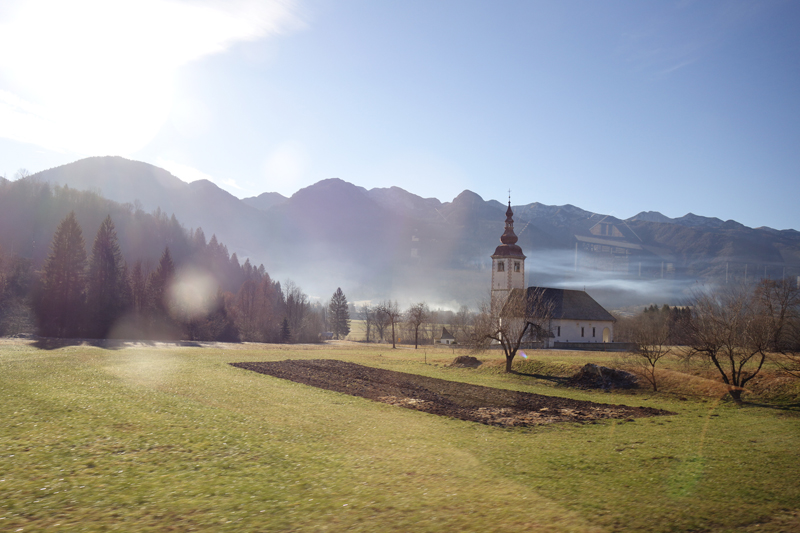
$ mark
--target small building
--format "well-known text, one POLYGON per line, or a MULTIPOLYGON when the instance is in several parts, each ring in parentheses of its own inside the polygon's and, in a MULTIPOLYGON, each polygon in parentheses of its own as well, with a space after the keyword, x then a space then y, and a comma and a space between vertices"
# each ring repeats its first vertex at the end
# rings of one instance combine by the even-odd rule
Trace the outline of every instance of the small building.
POLYGON ((441 335, 437 341, 439 344, 443 344, 450 345, 455 343, 455 337, 443 326, 441 335))

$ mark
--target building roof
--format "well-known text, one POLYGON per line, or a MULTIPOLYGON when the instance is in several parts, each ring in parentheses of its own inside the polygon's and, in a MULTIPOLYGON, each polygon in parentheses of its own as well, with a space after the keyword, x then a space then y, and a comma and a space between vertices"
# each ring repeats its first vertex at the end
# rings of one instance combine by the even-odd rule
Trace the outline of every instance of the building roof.
POLYGON ((442 329, 442 333, 440 339, 445 340, 455 340, 455 338, 447 329, 443 327, 442 329))
POLYGON ((543 302, 551 303, 553 309, 552 314, 552 319, 608 321, 615 321, 614 317, 607 311, 587 293, 583 291, 565 289, 534 287, 528 287, 525 294, 530 305, 538 299, 536 295, 537 291, 542 291, 541 298, 543 302))

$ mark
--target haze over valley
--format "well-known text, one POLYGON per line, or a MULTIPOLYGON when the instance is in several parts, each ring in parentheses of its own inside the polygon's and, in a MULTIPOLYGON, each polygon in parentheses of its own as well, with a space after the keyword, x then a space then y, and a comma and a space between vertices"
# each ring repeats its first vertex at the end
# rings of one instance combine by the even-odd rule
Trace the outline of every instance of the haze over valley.
MULTIPOLYGON (((490 256, 503 231, 505 204, 465 190, 450 201, 422 197, 398 187, 366 189, 339 179, 327 179, 300 190, 288 197, 272 192, 240 200, 209 181, 183 182, 162 168, 118 157, 93 157, 34 174, 21 180, 91 191, 120 204, 121 212, 160 212, 192 231, 201 227, 208 239, 213 235, 243 262, 248 258, 254 266, 262 264, 273 280, 293 280, 312 297, 325 301, 336 287, 343 287, 352 302, 396 299, 403 305, 422 300, 435 307, 457 309, 462 303, 472 307, 487 294, 491 267, 490 256)), ((519 243, 526 255, 526 284, 586 290, 610 308, 657 303, 680 304, 698 284, 718 284, 726 281, 790 278, 800 276, 800 232, 762 227, 752 229, 732 220, 725 221, 690 213, 674 220, 636 205, 630 211, 643 210, 624 220, 571 205, 551 206, 511 195, 519 243)), ((53 215, 45 228, 41 222, 25 222, 40 228, 32 244, 20 241, 13 209, 6 209, 0 234, 0 249, 29 257, 41 265, 57 222, 53 215)), ((0 191, 8 199, 17 182, 5 182, 0 191)))

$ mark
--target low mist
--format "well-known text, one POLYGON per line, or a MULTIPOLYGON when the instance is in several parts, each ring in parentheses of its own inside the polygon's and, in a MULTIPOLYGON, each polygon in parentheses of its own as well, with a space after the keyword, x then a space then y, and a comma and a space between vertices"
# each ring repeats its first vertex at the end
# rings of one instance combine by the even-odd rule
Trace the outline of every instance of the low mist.
MULTIPOLYGON (((418 264, 408 264, 380 266, 329 259, 313 261, 299 261, 295 268, 279 268, 270 272, 274 279, 284 280, 291 279, 309 295, 312 301, 327 302, 337 287, 341 287, 350 301, 375 303, 386 299, 397 300, 402 309, 418 302, 426 302, 430 308, 456 311, 462 304, 474 309, 489 294, 491 277, 491 258, 487 255, 483 260, 477 259, 467 268, 418 264)), ((659 277, 660 265, 643 265, 643 277, 638 276, 638 262, 635 274, 603 271, 579 266, 576 271, 574 251, 551 250, 529 254, 525 262, 526 286, 542 286, 587 291, 607 309, 654 304, 678 305, 685 302, 699 282, 692 279, 659 277)))

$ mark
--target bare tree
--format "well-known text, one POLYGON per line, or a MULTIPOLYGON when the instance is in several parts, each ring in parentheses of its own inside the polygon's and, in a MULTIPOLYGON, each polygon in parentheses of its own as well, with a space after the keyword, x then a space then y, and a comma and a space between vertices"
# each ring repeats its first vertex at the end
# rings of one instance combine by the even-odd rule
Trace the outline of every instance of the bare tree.
POLYGON ((371 328, 374 324, 375 319, 374 315, 374 311, 368 304, 364 304, 361 308, 359 314, 365 325, 366 342, 369 343, 370 339, 371 328))
POLYGON ((695 294, 690 325, 691 337, 690 347, 692 352, 708 359, 718 370, 724 383, 728 385, 730 395, 737 404, 742 405, 741 395, 746 384, 756 376, 762 368, 774 339, 773 325, 764 305, 757 293, 744 285, 735 285, 695 294))
POLYGON ((255 281, 249 280, 243 283, 236 296, 235 313, 235 322, 242 339, 248 341, 255 341, 262 340, 259 335, 260 331, 257 308, 258 306, 258 287, 255 281))
POLYGON ((428 322, 430 313, 428 307, 424 302, 420 302, 411 306, 406 313, 406 320, 410 328, 414 332, 415 344, 415 349, 418 349, 419 333, 422 326, 428 322))
POLYGON ((392 302, 391 300, 385 300, 378 305, 375 310, 376 314, 383 323, 385 325, 391 325, 392 333, 392 347, 396 349, 396 324, 400 321, 402 314, 396 301, 392 302))
POLYGON ((285 315, 288 320, 288 326, 293 342, 317 342, 324 328, 323 319, 323 309, 321 305, 315 307, 309 302, 308 297, 293 281, 288 280, 283 284, 284 298, 284 307, 285 315))
POLYGON ((458 311, 454 316, 450 324, 451 332, 455 338, 456 342, 463 343, 467 341, 469 334, 469 328, 471 327, 474 316, 467 305, 461 305, 458 311))
POLYGON ((443 322, 442 314, 443 314, 441 310, 430 310, 428 318, 421 328, 421 334, 423 337, 425 343, 433 345, 435 342, 436 335, 439 330, 438 329, 443 322))
POLYGON ((778 362, 782 370, 793 377, 800 378, 800 318, 793 318, 786 329, 785 334, 785 339, 786 345, 783 346, 780 353, 784 357, 778 362))
POLYGON ((512 372, 512 362, 524 340, 543 340, 550 337, 550 324, 553 314, 553 303, 546 295, 544 289, 531 287, 526 290, 514 289, 506 300, 495 298, 483 302, 475 318, 471 343, 476 350, 483 350, 494 344, 499 344, 503 349, 506 359, 505 372, 512 372))
POLYGON ((636 344, 636 351, 629 354, 628 360, 633 367, 635 373, 641 376, 651 384, 653 391, 657 391, 656 365, 663 358, 668 355, 670 350, 669 346, 670 330, 667 320, 668 316, 657 312, 645 312, 635 318, 627 320, 628 326, 627 335, 630 341, 636 344))
POLYGON ((756 287, 755 296, 769 323, 769 328, 772 336, 771 343, 771 350, 779 355, 777 363, 788 374, 800 378, 800 288, 787 281, 779 281, 765 280, 756 287))
POLYGON ((18 256, 12 256, 4 262, 0 253, 0 335, 11 335, 35 330, 35 322, 33 313, 29 303, 28 295, 33 282, 33 274, 32 261, 18 256))
POLYGON ((385 338, 386 328, 388 327, 389 323, 387 316, 379 310, 379 306, 375 306, 372 310, 373 316, 373 326, 375 327, 379 342, 383 342, 385 338))
POLYGON ((24 168, 19 168, 15 174, 14 179, 14 180, 18 180, 27 178, 27 177, 31 176, 31 174, 28 170, 24 168))

